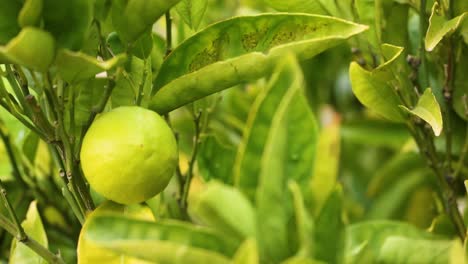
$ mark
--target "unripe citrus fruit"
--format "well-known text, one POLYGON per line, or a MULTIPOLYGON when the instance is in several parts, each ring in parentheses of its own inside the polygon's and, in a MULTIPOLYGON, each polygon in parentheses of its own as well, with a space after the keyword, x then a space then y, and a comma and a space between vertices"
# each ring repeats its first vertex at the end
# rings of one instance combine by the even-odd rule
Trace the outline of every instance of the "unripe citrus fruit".
POLYGON ((130 204, 144 201, 161 192, 168 184, 175 170, 177 162, 177 145, 173 134, 163 118, 154 112, 140 107, 129 106, 116 108, 99 116, 91 125, 84 138, 80 155, 83 172, 90 185, 99 193, 108 199, 123 204, 130 204))

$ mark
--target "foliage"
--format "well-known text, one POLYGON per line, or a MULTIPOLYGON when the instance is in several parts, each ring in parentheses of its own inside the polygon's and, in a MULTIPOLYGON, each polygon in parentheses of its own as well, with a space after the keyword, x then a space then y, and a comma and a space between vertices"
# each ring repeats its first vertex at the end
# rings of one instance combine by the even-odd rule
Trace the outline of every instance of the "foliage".
MULTIPOLYGON (((468 150, 468 75, 468 5, 466 0, 347 0, 339 1, 317 0, 242 0, 238 1, 202 0, 139 1, 135 0, 0 0, 0 212, 0 262, 21 263, 326 263, 468 263, 466 228, 468 216, 466 182, 468 175, 466 157, 468 150), (123 205, 108 201, 88 185, 80 161, 81 146, 89 127, 99 115, 121 106, 137 105, 162 114, 177 139, 179 163, 166 190, 142 203, 123 205)), ((115 181, 127 164, 121 163, 108 170, 106 181, 115 181)), ((125 186, 111 191, 116 194, 125 193, 125 186)))

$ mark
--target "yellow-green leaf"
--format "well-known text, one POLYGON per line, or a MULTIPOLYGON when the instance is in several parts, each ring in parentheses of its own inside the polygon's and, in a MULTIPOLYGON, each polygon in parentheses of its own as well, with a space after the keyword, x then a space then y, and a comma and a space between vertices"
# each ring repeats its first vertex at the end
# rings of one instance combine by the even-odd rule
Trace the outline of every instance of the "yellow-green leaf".
POLYGON ((22 31, 5 46, 0 46, 0 62, 5 62, 18 64, 30 68, 40 71, 46 71, 53 61, 55 54, 55 41, 51 34, 45 31, 31 27, 24 27, 22 31))
POLYGON ((73 83, 87 79, 93 77, 97 74, 111 69, 122 64, 126 61, 127 57, 125 54, 120 54, 106 61, 100 61, 96 58, 90 56, 80 52, 75 52, 68 50, 63 49, 58 52, 57 57, 55 62, 57 66, 57 70, 60 75, 64 80, 68 82, 73 83))
POLYGON ((249 237, 255 237, 255 212, 253 207, 248 198, 241 193, 238 189, 223 184, 217 181, 210 181, 203 190, 190 201, 189 211, 194 218, 232 238, 237 238, 241 241, 249 237))
POLYGON ((113 0, 111 13, 112 17, 112 23, 114 27, 123 41, 131 43, 140 37, 145 32, 151 29, 153 24, 169 9, 181 0, 147 0, 143 1, 139 0, 113 0))
POLYGON ((96 216, 107 214, 115 214, 139 219, 154 220, 153 216, 149 208, 141 205, 132 205, 128 206, 120 205, 110 201, 106 201, 95 210, 92 214, 87 217, 87 220, 82 228, 79 238, 77 252, 79 264, 93 264, 97 263, 116 264, 147 264, 151 263, 128 255, 114 252, 99 245, 88 239, 86 235, 88 231, 89 222, 96 216))
POLYGON ((287 1, 283 0, 264 0, 265 3, 270 6, 279 11, 286 12, 297 12, 301 13, 320 14, 326 15, 328 13, 319 0, 291 0, 287 1))
POLYGON ((257 245, 256 240, 252 238, 248 239, 246 239, 239 247, 234 256, 232 262, 232 264, 258 264, 259 262, 258 248, 257 245))
MULTIPOLYGON (((258 160, 265 155, 285 155, 281 160, 281 164, 274 164, 284 167, 284 172, 275 171, 275 175, 287 174, 288 178, 295 179, 303 189, 307 188, 306 184, 312 175, 313 160, 315 153, 315 148, 317 129, 315 117, 308 104, 303 87, 303 76, 295 58, 291 55, 284 57, 271 77, 268 84, 257 97, 250 110, 246 126, 243 132, 243 137, 239 146, 233 168, 234 179, 235 185, 239 188, 253 200, 255 199, 255 193, 260 182, 262 166, 258 160), (282 149, 285 153, 267 153, 267 142, 270 135, 275 134, 275 130, 287 130, 285 135, 278 134, 278 140, 270 142, 279 146, 280 140, 288 142, 286 147, 282 149), (279 123, 277 119, 285 119, 279 123), (285 105, 281 109, 279 105, 285 105), (297 126, 298 122, 302 126, 297 126)), ((270 180, 275 177, 266 175, 270 180)))
POLYGON ((401 104, 399 99, 395 93, 394 89, 389 82, 395 79, 391 66, 402 54, 404 48, 390 45, 383 45, 382 47, 383 51, 387 54, 389 59, 379 66, 371 71, 368 71, 364 69, 355 62, 351 63, 349 72, 353 91, 356 96, 361 103, 373 111, 386 118, 392 121, 399 122, 404 122, 405 119, 397 105, 401 104))
POLYGON ((320 154, 315 156, 315 162, 313 176, 310 182, 311 194, 313 198, 314 214, 316 217, 321 210, 328 197, 335 187, 338 172, 340 155, 340 120, 338 115, 332 111, 327 113, 329 119, 320 133, 317 145, 317 149, 320 154))
POLYGON ((22 27, 30 26, 34 26, 38 24, 40 22, 43 5, 43 1, 41 0, 26 0, 18 16, 18 24, 22 27))
POLYGON ((403 236, 391 236, 386 239, 380 249, 377 257, 374 263, 390 264, 399 263, 403 264, 420 263, 436 263, 459 264, 464 264, 464 251, 461 242, 457 239, 452 241, 450 240, 429 240, 408 238, 403 236))
POLYGON ((441 111, 440 107, 435 97, 432 92, 431 88, 427 88, 424 93, 420 98, 415 108, 411 110, 403 106, 401 107, 410 113, 422 119, 428 123, 432 128, 435 135, 439 136, 441 132, 443 127, 443 123, 441 111))
POLYGON ((192 29, 197 30, 200 23, 207 8, 208 4, 208 0, 181 0, 175 7, 175 8, 185 23, 192 29))
POLYGON ((431 15, 429 21, 429 26, 426 34, 425 41, 425 47, 427 51, 432 51, 437 45, 444 37, 449 35, 457 29, 462 23, 468 13, 466 12, 450 20, 448 20, 444 17, 443 12, 444 12, 436 1, 433 6, 431 15))
POLYGON ((282 60, 285 54, 290 52, 296 55, 299 60, 308 59, 326 50, 367 29, 366 26, 335 18, 316 15, 276 13, 251 16, 237 17, 214 24, 200 31, 179 45, 165 60, 157 77, 154 82, 154 90, 155 94, 150 104, 150 108, 160 113, 166 113, 186 104, 211 94, 244 82, 255 80, 269 74, 278 60, 282 60))
MULTIPOLYGON (((22 222, 22 226, 27 235, 33 239, 46 248, 48 247, 48 241, 47 237, 41 218, 37 209, 37 202, 33 201, 30 205, 26 215, 26 219, 22 222)), ((47 262, 30 248, 14 239, 11 246, 11 253, 9 262, 10 264, 29 263, 46 264, 47 262)))
MULTIPOLYGON (((238 246, 232 239, 214 231, 212 229, 194 225, 190 223, 173 220, 161 220, 157 222, 144 221, 115 214, 101 214, 88 219, 86 230, 82 235, 90 242, 106 250, 122 255, 130 256, 152 262, 161 263, 192 263, 196 264, 209 263, 229 264, 229 258, 233 256, 238 246)), ((91 262, 94 263, 107 263, 105 262, 91 262)))

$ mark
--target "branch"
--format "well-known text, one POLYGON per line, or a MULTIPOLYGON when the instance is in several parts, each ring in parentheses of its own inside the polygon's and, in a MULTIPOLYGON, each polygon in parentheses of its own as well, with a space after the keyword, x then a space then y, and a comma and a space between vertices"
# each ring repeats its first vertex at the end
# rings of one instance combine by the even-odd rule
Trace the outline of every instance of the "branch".
POLYGON ((427 131, 424 126, 418 125, 414 118, 407 123, 421 153, 425 156, 429 166, 433 171, 437 177, 442 193, 442 198, 444 202, 444 208, 455 227, 461 240, 464 241, 466 234, 466 228, 458 207, 455 194, 449 181, 452 178, 446 178, 439 161, 440 161, 432 139, 430 132, 427 131))

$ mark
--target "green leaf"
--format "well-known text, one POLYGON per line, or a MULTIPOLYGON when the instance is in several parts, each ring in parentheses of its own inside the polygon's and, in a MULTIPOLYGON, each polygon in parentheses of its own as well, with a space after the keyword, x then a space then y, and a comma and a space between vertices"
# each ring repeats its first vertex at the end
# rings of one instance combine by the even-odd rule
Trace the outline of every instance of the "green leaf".
POLYGON ((87 240, 100 247, 118 253, 160 263, 229 263, 228 257, 234 255, 237 245, 229 238, 216 233, 209 229, 192 225, 185 222, 173 221, 165 221, 151 222, 138 220, 116 215, 103 215, 92 216, 87 224, 87 231, 84 235, 87 240))
POLYGON ((395 218, 402 215, 404 209, 408 206, 408 202, 416 189, 426 183, 431 174, 428 174, 426 169, 415 170, 403 172, 403 175, 394 175, 392 176, 401 178, 396 179, 394 185, 387 185, 381 192, 377 194, 367 214, 366 218, 371 219, 384 219, 395 218))
POLYGON ((461 14, 465 12, 468 12, 468 2, 467 2, 463 0, 454 0, 453 4, 454 14, 457 15, 461 14))
POLYGON ((165 0, 167 1, 151 0, 142 1, 138 0, 115 0, 112 4, 112 8, 111 12, 113 25, 117 32, 124 42, 132 43, 140 37, 145 32, 151 30, 153 24, 167 11, 181 0, 165 0))
POLYGON ((458 28, 465 18, 468 13, 464 13, 450 20, 448 20, 444 17, 443 12, 444 12, 437 2, 435 2, 432 8, 432 12, 429 21, 429 26, 425 38, 425 47, 427 51, 432 51, 445 36, 448 36, 458 28))
MULTIPOLYGON (((274 166, 282 166, 271 175, 276 175, 280 178, 286 177, 296 180, 306 194, 307 183, 312 175, 312 171, 317 133, 317 127, 315 118, 308 104, 303 91, 303 78, 301 70, 292 56, 286 56, 279 65, 271 78, 267 87, 260 92, 251 108, 241 142, 238 148, 233 170, 235 184, 254 201, 255 193, 260 194, 257 187, 263 174, 262 169, 269 167, 257 161, 275 154, 283 156, 274 166), (269 152, 268 148, 274 148, 279 146, 278 153, 269 152), (268 138, 278 136, 277 140, 268 138), (287 144, 281 148, 280 144, 287 144), (282 130, 285 134, 280 134, 282 130), (297 126, 300 122, 301 126, 297 126)), ((282 181, 285 189, 287 180, 285 178, 282 181)), ((264 174, 264 177, 273 178, 273 176, 264 174)))
POLYGON ((400 181, 410 173, 414 172, 414 171, 426 168, 426 164, 419 154, 420 153, 412 152, 405 152, 399 153, 393 156, 393 157, 383 164, 380 167, 372 176, 367 188, 367 195, 372 198, 386 191, 388 187, 400 181))
POLYGON ((131 50, 130 50, 133 55, 143 60, 149 57, 153 48, 153 41, 152 37, 153 35, 151 30, 149 30, 141 35, 130 47, 131 50))
POLYGON ((388 264, 434 263, 448 263, 453 264, 464 263, 464 251, 462 245, 459 240, 434 240, 414 239, 401 236, 389 236, 384 242, 379 251, 376 261, 377 263, 388 264))
POLYGON ((83 44, 87 33, 91 25, 92 15, 92 9, 93 5, 91 0, 69 0, 65 1, 59 0, 43 0, 43 15, 44 29, 53 35, 59 48, 66 48, 72 50, 79 50, 83 44))
POLYGON ((393 236, 403 236, 407 238, 420 239, 431 239, 432 235, 409 224, 408 223, 384 220, 380 220, 378 221, 369 221, 351 225, 346 230, 345 263, 375 263, 380 250, 388 237, 393 236))
POLYGON ((17 64, 40 71, 46 71, 52 63, 55 56, 55 45, 54 38, 49 33, 39 29, 30 27, 26 27, 14 38, 5 46, 0 46, 0 62, 4 61, 17 64))
POLYGON ((126 61, 127 57, 125 54, 120 54, 106 61, 101 61, 95 58, 80 52, 75 52, 68 50, 63 49, 58 51, 57 56, 55 63, 57 66, 57 70, 61 77, 66 81, 70 83, 76 83, 90 78, 95 77, 96 74, 113 69, 114 68, 121 65, 126 61))
POLYGON ((432 221, 428 229, 427 230, 432 233, 436 235, 441 235, 447 237, 453 237, 457 236, 457 231, 453 223, 450 218, 446 213, 442 213, 435 217, 432 221))
POLYGON ((315 217, 320 212, 328 197, 335 187, 338 174, 340 154, 340 123, 339 116, 332 111, 327 113, 327 118, 329 119, 322 129, 318 137, 317 150, 320 154, 315 156, 313 176, 309 184, 312 197, 313 197, 313 210, 315 217))
POLYGON ((283 63, 279 65, 269 87, 258 97, 257 107, 252 108, 251 124, 255 124, 255 119, 263 117, 262 123, 268 125, 261 129, 259 133, 247 135, 247 139, 252 140, 254 136, 262 140, 246 144, 244 151, 240 150, 241 161, 249 159, 243 153, 247 150, 251 151, 255 158, 246 164, 245 171, 238 174, 237 183, 240 188, 248 193, 256 186, 257 221, 258 239, 261 259, 267 262, 278 262, 292 255, 295 251, 294 245, 290 244, 288 240, 289 232, 288 223, 294 212, 289 198, 284 191, 287 187, 287 182, 291 179, 295 180, 301 185, 309 180, 311 175, 311 162, 315 153, 314 145, 316 138, 315 120, 305 98, 303 87, 303 77, 299 66, 294 57, 291 55, 283 58, 283 63), (253 162, 260 159, 260 164, 253 162), (300 122, 301 126, 297 126, 300 122))
POLYGON ((292 0, 288 1, 280 0, 264 0, 264 2, 271 7, 279 11, 286 12, 297 12, 301 13, 320 14, 325 15, 328 13, 323 7, 319 0, 292 0))
POLYGON ((150 89, 152 77, 151 68, 151 64, 150 60, 142 60, 136 57, 130 57, 127 62, 125 66, 126 70, 121 74, 118 75, 116 79, 116 85, 112 93, 111 98, 112 107, 114 108, 120 106, 135 105, 137 100, 138 95, 141 85, 144 85, 143 89, 143 93, 142 106, 146 106, 148 99, 150 95, 150 89), (146 71, 146 77, 143 81, 143 79, 146 71))
POLYGON ((192 29, 197 30, 203 17, 208 5, 208 0, 181 0, 175 7, 177 11, 185 23, 192 29))
POLYGON ((39 144, 39 136, 33 132, 29 132, 25 138, 24 141, 22 148, 22 153, 28 160, 30 163, 34 164, 35 159, 39 144))
POLYGON ((289 258, 280 263, 283 264, 325 264, 325 262, 324 262, 309 258, 301 257, 294 256, 294 257, 289 258))
MULTIPOLYGON (((21 9, 21 3, 17 1, 13 0, 0 0, 0 45, 4 45, 7 43, 20 32, 20 28, 17 22, 17 16, 21 9)), ((0 62, 1 64, 1 59, 0 62)))
POLYGON ((151 30, 141 34, 139 38, 135 40, 135 42, 130 45, 126 45, 126 43, 123 43, 119 36, 116 32, 111 32, 108 36, 106 40, 107 45, 111 49, 113 54, 118 54, 126 52, 135 56, 143 60, 144 59, 150 56, 154 45, 153 40, 153 34, 151 30))
POLYGON ((166 58, 157 77, 154 82, 154 90, 155 94, 149 107, 160 113, 164 113, 208 95, 247 81, 254 80, 264 76, 272 70, 277 59, 281 60, 285 53, 292 52, 301 60, 310 58, 321 52, 342 42, 346 39, 365 30, 368 27, 339 19, 315 15, 297 14, 264 14, 256 16, 237 17, 214 24, 197 33, 182 43, 166 58))
POLYGON ((236 153, 235 147, 226 143, 220 141, 216 135, 217 134, 210 134, 203 138, 201 143, 199 147, 199 151, 197 157, 197 164, 200 175, 206 180, 216 179, 228 184, 232 184, 232 173, 231 169, 233 166, 236 153))
POLYGON ((95 0, 94 3, 93 9, 94 17, 100 21, 105 21, 108 16, 109 13, 112 5, 112 1, 110 0, 95 0))
POLYGON ((165 55, 166 49, 166 41, 160 36, 156 34, 152 34, 153 43, 153 47, 150 54, 151 58, 151 62, 152 68, 151 66, 152 72, 152 78, 155 79, 160 69, 163 62, 163 59, 165 55))
POLYGON ((246 239, 239 247, 236 253, 233 258, 232 264, 258 264, 259 262, 259 258, 257 244, 255 240, 253 239, 246 239))
POLYGON ((249 237, 255 237, 256 232, 255 227, 255 212, 253 207, 249 200, 238 190, 230 186, 228 186, 216 181, 210 181, 204 189, 194 199, 190 201, 189 212, 197 220, 216 230, 225 235, 242 241, 249 237))
POLYGON ((22 27, 32 26, 36 26, 40 22, 42 11, 43 5, 43 1, 41 0, 26 0, 18 16, 18 24, 22 27))
POLYGON ((111 32, 107 37, 106 41, 106 45, 109 47, 113 54, 118 54, 126 52, 125 46, 122 42, 120 38, 117 33, 118 32, 111 32))
MULTIPOLYGON (((26 219, 22 222, 22 226, 27 235, 35 240, 40 244, 46 248, 48 248, 48 241, 47 237, 41 218, 37 209, 37 202, 33 201, 30 205, 26 215, 26 219)), ((47 262, 40 256, 28 247, 14 239, 11 246, 10 258, 9 263, 31 263, 46 264, 47 262)))
POLYGON ((437 100, 433 94, 431 88, 427 88, 424 93, 419 99, 417 104, 415 108, 411 110, 403 106, 401 107, 410 113, 422 119, 428 123, 432 128, 435 135, 438 136, 440 135, 442 130, 443 124, 442 116, 439 104, 438 104, 437 100))
POLYGON ((312 217, 306 209, 300 187, 295 181, 289 181, 288 186, 289 190, 292 194, 294 206, 294 214, 296 231, 296 235, 298 239, 299 245, 299 249, 296 256, 307 257, 313 257, 314 243, 314 223, 312 217))
MULTIPOLYGON (((388 43, 393 45, 407 47, 408 45, 408 25, 409 9, 409 5, 405 4, 401 4, 394 0, 380 0, 375 2, 375 7, 373 7, 376 11, 376 17, 372 18, 372 22, 376 21, 376 32, 378 36, 379 43, 388 43)), ((369 3, 372 3, 372 1, 365 1, 369 3)))
POLYGON ((77 85, 75 90, 76 94, 75 105, 74 109, 75 113, 75 124, 79 129, 83 126, 87 124, 90 115, 94 107, 97 105, 104 93, 104 86, 108 84, 108 80, 103 78, 97 79, 90 79, 86 81, 81 82, 77 85))
POLYGON ((370 109, 391 121, 400 122, 406 121, 398 106, 401 104, 393 88, 389 83, 394 80, 394 76, 391 67, 398 57, 402 55, 403 48, 384 44, 382 48, 387 50, 390 59, 386 61, 378 67, 371 71, 368 71, 364 69, 355 62, 352 62, 350 66, 350 76, 352 87, 354 93, 361 103, 370 109))
POLYGON ((381 147, 385 147, 398 150, 406 143, 410 140, 411 136, 407 128, 404 124, 397 124, 389 122, 385 120, 364 120, 353 120, 342 124, 340 130, 343 141, 353 143, 369 146, 381 147))
MULTIPOLYGON (((353 9, 353 17, 358 16, 354 19, 357 19, 357 22, 367 25, 369 25, 369 30, 363 33, 362 36, 358 36, 359 39, 362 39, 370 44, 371 47, 378 48, 380 43, 381 43, 377 31, 379 29, 377 26, 378 23, 377 18, 379 18, 379 12, 380 10, 376 8, 379 2, 373 1, 362 0, 358 0, 350 3, 353 9)), ((370 51, 370 47, 368 50, 370 51)), ((333 12, 336 13, 337 11, 333 12)))
POLYGON ((345 236, 345 227, 342 215, 343 207, 343 193, 341 185, 336 185, 335 188, 328 198, 316 220, 315 235, 315 247, 315 259, 331 264, 336 263, 342 263, 344 254, 345 236))

